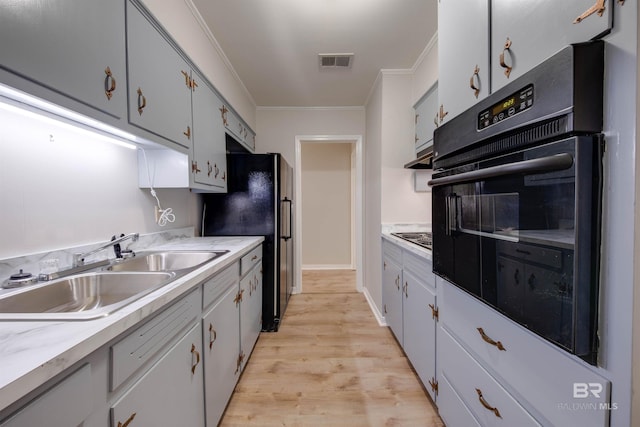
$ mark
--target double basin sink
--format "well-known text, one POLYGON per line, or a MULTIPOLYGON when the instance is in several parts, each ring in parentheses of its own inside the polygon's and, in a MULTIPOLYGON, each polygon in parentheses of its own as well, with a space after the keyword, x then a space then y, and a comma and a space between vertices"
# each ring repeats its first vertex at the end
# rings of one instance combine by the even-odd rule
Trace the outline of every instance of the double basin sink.
POLYGON ((106 316, 144 296, 172 282, 177 278, 228 252, 229 251, 164 251, 140 254, 132 258, 114 262, 104 269, 70 276, 32 286, 0 298, 0 320, 88 320, 106 316))

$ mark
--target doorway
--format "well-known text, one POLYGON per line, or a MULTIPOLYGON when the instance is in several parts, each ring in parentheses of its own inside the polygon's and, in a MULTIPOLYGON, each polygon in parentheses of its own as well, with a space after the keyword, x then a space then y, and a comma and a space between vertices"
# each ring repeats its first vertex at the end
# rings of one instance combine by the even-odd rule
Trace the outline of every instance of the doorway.
POLYGON ((362 194, 363 176, 362 153, 362 137, 358 135, 338 136, 296 136, 295 145, 296 162, 295 175, 295 190, 297 203, 295 205, 295 230, 296 282, 298 286, 294 289, 294 293, 302 293, 302 270, 305 265, 315 269, 356 269, 356 291, 361 292, 363 288, 362 277, 362 194), (331 250, 332 243, 336 246, 331 250), (335 229, 331 228, 333 222, 335 229))

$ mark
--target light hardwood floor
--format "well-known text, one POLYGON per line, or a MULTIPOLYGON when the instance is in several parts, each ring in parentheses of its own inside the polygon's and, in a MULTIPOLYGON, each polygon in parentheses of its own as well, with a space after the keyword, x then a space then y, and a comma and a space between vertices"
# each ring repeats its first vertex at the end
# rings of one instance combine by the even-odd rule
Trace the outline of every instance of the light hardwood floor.
POLYGON ((303 293, 292 296, 278 333, 261 333, 250 360, 236 388, 220 425, 226 426, 409 426, 442 427, 443 423, 403 353, 388 328, 380 327, 372 314, 364 296, 355 290, 355 271, 304 271, 303 276, 303 293))

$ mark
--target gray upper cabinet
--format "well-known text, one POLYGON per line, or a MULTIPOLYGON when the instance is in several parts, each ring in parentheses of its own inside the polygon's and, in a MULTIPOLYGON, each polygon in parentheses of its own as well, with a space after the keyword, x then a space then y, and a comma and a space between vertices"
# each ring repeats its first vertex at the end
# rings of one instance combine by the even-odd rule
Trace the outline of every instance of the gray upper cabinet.
POLYGON ((129 122, 134 125, 185 148, 191 148, 192 125, 191 116, 191 67, 156 23, 132 2, 127 2, 128 91, 129 111, 129 122))
POLYGON ((417 154, 433 144, 433 134, 435 129, 438 125, 438 84, 437 81, 418 102, 414 107, 415 111, 415 150, 417 154))
POLYGON ((601 17, 597 10, 587 16, 586 12, 596 4, 596 0, 529 0, 515 2, 511 0, 491 0, 492 54, 492 91, 499 89, 569 44, 587 41, 607 33, 612 28, 613 1, 606 1, 601 17))
POLYGON ((192 137, 193 146, 191 160, 191 166, 192 187, 196 187, 200 184, 208 187, 212 191, 226 191, 227 185, 225 130, 221 117, 220 110, 222 103, 216 94, 206 81, 193 71, 192 76, 193 85, 192 92, 193 124, 192 137))
POLYGON ((438 99, 440 100, 437 112, 439 125, 469 108, 489 94, 490 75, 489 56, 490 37, 489 28, 489 0, 476 0, 461 2, 453 0, 440 0, 438 6, 438 58, 439 64, 438 99))
POLYGON ((126 117, 126 88, 124 2, 120 1, 80 0, 52 0, 48 1, 0 1, 0 81, 7 84, 99 118, 103 113, 114 118, 126 117))

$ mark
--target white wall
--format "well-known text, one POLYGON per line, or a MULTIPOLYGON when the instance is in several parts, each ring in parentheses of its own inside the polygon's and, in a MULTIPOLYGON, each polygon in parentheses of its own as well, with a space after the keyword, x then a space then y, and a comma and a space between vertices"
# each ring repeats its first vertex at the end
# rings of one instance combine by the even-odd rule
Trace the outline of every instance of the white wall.
POLYGON ((337 143, 303 142, 301 151, 302 215, 302 268, 352 268, 351 225, 352 199, 352 178, 351 155, 353 148, 353 143, 337 143))
MULTIPOLYGON (((121 147, 15 113, 0 108, 0 217, 0 259, 108 240, 114 234, 136 232, 144 233, 161 230, 155 223, 154 208, 155 201, 147 190, 138 189, 137 151, 121 147)), ((198 226, 199 198, 185 189, 157 190, 163 208, 173 208, 177 220, 168 227, 198 226)))
POLYGON ((304 108, 288 107, 278 108, 258 107, 256 114, 256 152, 264 153, 269 152, 280 152, 295 169, 295 137, 301 135, 363 135, 365 130, 364 113, 364 107, 304 108))
POLYGON ((429 42, 412 68, 413 73, 412 90, 412 105, 419 101, 422 96, 438 81, 438 52, 437 33, 429 42))
POLYGON ((364 194, 365 207, 364 212, 364 270, 363 275, 365 291, 377 309, 379 319, 382 315, 382 251, 381 247, 382 201, 382 116, 383 104, 382 75, 380 73, 366 104, 366 140, 364 178, 365 183, 364 194))
POLYGON ((418 193, 414 191, 414 171, 410 169, 405 169, 403 164, 415 159, 415 113, 411 105, 412 74, 405 71, 382 71, 382 133, 381 148, 382 152, 381 163, 382 171, 381 194, 382 223, 431 223, 431 193, 418 193))

